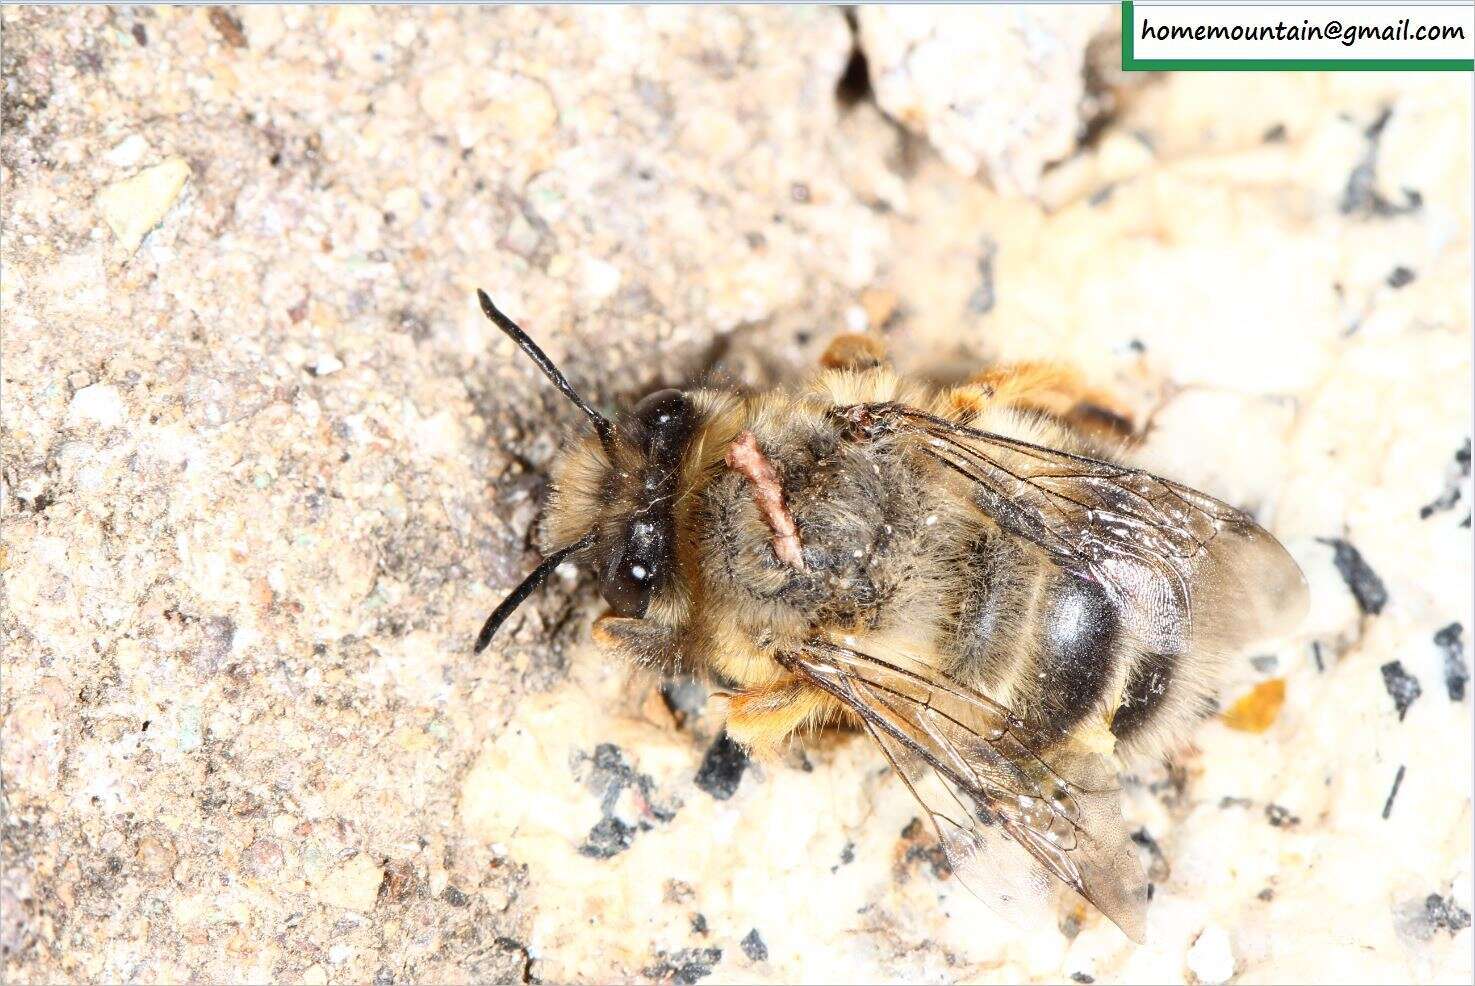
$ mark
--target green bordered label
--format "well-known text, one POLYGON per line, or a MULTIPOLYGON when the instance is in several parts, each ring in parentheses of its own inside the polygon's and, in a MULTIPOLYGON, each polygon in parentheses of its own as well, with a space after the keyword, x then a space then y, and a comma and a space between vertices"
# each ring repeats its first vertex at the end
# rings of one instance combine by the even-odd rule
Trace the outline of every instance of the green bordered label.
POLYGON ((1201 4, 1123 1, 1122 10, 1123 71, 1475 71, 1475 4, 1201 4))

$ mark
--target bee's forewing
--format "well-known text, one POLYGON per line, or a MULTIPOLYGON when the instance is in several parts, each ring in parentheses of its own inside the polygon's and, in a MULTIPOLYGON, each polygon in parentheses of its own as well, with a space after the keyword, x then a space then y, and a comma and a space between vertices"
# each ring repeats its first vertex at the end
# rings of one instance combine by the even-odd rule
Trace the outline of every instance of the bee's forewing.
POLYGON ((974 894, 1011 920, 1025 920, 1048 898, 1056 880, 1081 894, 1137 942, 1143 939, 1147 881, 1121 819, 1114 770, 1101 756, 1076 749, 1069 740, 1038 735, 999 704, 925 665, 885 661, 839 645, 818 641, 812 650, 782 659, 789 669, 836 698, 857 716, 932 821, 954 873, 974 894))

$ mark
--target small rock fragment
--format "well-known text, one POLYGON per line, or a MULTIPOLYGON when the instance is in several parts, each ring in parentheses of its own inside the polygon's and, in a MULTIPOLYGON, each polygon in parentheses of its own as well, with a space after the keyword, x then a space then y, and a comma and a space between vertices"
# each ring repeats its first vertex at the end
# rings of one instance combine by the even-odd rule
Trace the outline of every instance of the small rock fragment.
POLYGON ((1467 910, 1458 906, 1452 898, 1444 898, 1437 894, 1429 894, 1425 901, 1424 911, 1426 919, 1433 929, 1447 931, 1451 936, 1471 925, 1471 915, 1467 910))
POLYGON ((318 377, 324 377, 343 369, 345 364, 337 357, 331 353, 318 356, 310 368, 311 373, 318 377))
POLYGON ((1379 614, 1388 600, 1386 588, 1380 577, 1373 570, 1354 546, 1342 539, 1320 539, 1334 549, 1334 563, 1363 612, 1373 616, 1379 614))
POLYGON ((1288 808, 1278 804, 1270 803, 1265 806, 1265 813, 1268 823, 1274 827, 1294 827, 1300 823, 1300 818, 1292 813, 1288 808))
POLYGON ((695 779, 696 786, 718 800, 727 800, 737 791, 748 762, 748 754, 723 731, 706 752, 695 779))
POLYGON ((22 792, 29 797, 41 796, 52 789, 67 754, 65 711, 69 703, 66 690, 56 678, 46 678, 35 691, 18 699, 10 713, 0 724, 0 770, 4 771, 8 796, 13 799, 22 792))
POLYGON ((241 858, 241 866, 243 871, 250 876, 258 878, 268 877, 276 873, 284 863, 284 854, 279 843, 275 839, 265 838, 256 838, 244 851, 241 858))
POLYGON ((582 855, 598 859, 606 859, 626 850, 632 845, 636 829, 615 817, 605 817, 592 827, 584 845, 579 850, 582 855))
POLYGON ((150 148, 148 142, 141 136, 137 134, 132 134, 116 145, 104 155, 104 160, 110 165, 117 168, 130 168, 136 166, 147 154, 150 148))
POLYGON ((741 948, 750 961, 757 962, 768 961, 768 950, 757 929, 753 928, 741 941, 741 948))
POLYGON ((658 982, 673 983, 679 986, 690 986, 711 975, 714 967, 721 961, 723 952, 720 948, 686 948, 675 952, 657 951, 657 962, 642 970, 645 976, 658 982))
POLYGON ((381 899, 394 903, 402 902, 411 896, 415 887, 416 880, 413 866, 406 860, 390 860, 386 863, 383 880, 378 892, 381 899))
POLYGON ((1049 163, 1066 157, 1075 147, 1082 124, 1087 50, 1093 37, 1113 26, 1107 11, 1041 7, 933 7, 921 5, 863 5, 858 8, 858 39, 867 63, 877 105, 901 125, 926 137, 946 162, 967 176, 983 172, 995 187, 1007 193, 1034 194, 1049 163))
POLYGON ((124 421, 125 411, 122 397, 115 387, 104 383, 84 387, 76 392, 68 406, 67 413, 67 425, 74 428, 90 425, 106 429, 118 427, 124 421))
POLYGON ((1427 519, 1438 513, 1452 509, 1458 504, 1464 495, 1463 489, 1471 473, 1471 441, 1467 438, 1461 447, 1457 449, 1452 462, 1446 472, 1444 491, 1432 501, 1419 509, 1419 519, 1427 519))
POLYGON ((135 859, 144 871, 158 878, 163 878, 172 872, 177 860, 177 854, 167 837, 161 838, 150 835, 142 838, 138 841, 135 852, 135 859))
POLYGON ((1416 280, 1416 275, 1410 268, 1401 265, 1394 268, 1386 279, 1387 285, 1396 290, 1406 286, 1416 280))
POLYGON ((1461 623, 1454 622, 1437 631, 1434 636, 1434 643, 1444 652, 1445 664, 1444 673, 1448 697, 1452 701, 1463 701, 1471 674, 1464 658, 1463 628, 1461 623))
POLYGON ((1408 709, 1422 693, 1421 685, 1417 679, 1406 671, 1400 661, 1395 660, 1382 665, 1381 670, 1386 690, 1394 702, 1401 722, 1404 718, 1408 709))
POLYGON ((366 913, 372 910, 378 897, 379 888, 383 880, 383 870, 368 856, 360 852, 344 863, 327 876, 316 889, 316 895, 322 902, 347 909, 366 913))
POLYGON ((1385 820, 1390 818, 1397 796, 1406 773, 1406 765, 1400 765, 1397 770, 1380 816, 1385 820))
POLYGON ((143 171, 132 177, 107 186, 97 195, 96 202, 103 217, 125 250, 130 254, 136 250, 146 235, 161 222, 178 197, 191 173, 189 166, 183 158, 175 157, 143 171))
POLYGON ((220 36, 230 47, 240 49, 247 47, 247 39, 240 19, 223 6, 211 6, 208 11, 209 20, 220 36))
POLYGON ((1229 938, 1225 931, 1217 925, 1210 925, 1203 930, 1188 951, 1186 961, 1188 969, 1199 982, 1214 986, 1227 982, 1235 973, 1235 960, 1229 938))

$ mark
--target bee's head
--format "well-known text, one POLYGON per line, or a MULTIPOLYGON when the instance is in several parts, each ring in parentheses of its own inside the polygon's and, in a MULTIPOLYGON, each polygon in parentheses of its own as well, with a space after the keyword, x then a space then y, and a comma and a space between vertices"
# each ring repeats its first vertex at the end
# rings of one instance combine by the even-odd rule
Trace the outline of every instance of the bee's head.
POLYGON ((553 485, 545 526, 546 558, 490 615, 477 639, 475 651, 483 650, 502 623, 561 562, 577 555, 590 562, 596 571, 601 596, 618 617, 644 617, 654 601, 677 600, 678 501, 702 455, 689 455, 703 412, 689 395, 673 388, 652 393, 613 423, 585 402, 536 344, 479 290, 478 295, 484 313, 524 350, 552 381, 588 418, 593 432, 564 450, 554 470, 553 485))

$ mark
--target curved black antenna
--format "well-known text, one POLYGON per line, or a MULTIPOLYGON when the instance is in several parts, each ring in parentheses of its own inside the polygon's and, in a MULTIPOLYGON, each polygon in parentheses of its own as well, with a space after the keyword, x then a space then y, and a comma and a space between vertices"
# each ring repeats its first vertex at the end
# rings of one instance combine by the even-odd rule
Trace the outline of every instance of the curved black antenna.
POLYGON ((559 390, 590 419, 606 452, 613 458, 613 425, 609 420, 584 401, 561 372, 529 336, 515 323, 495 307, 489 296, 479 288, 477 294, 481 308, 487 318, 495 324, 525 352, 559 390))
POLYGON ((592 530, 577 541, 548 555, 494 610, 481 628, 475 643, 473 653, 479 653, 487 647, 495 633, 506 620, 547 577, 559 565, 569 556, 592 547, 595 541, 595 534, 592 530))

